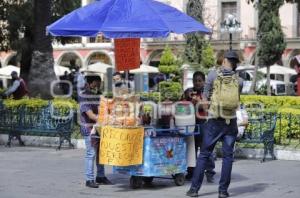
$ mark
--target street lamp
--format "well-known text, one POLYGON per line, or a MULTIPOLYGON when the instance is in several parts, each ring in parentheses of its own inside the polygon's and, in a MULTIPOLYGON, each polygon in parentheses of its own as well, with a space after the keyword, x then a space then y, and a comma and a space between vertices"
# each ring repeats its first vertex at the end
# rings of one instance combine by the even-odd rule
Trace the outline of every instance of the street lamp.
POLYGON ((232 50, 232 33, 238 33, 242 32, 241 24, 234 15, 230 14, 228 14, 225 19, 221 24, 221 33, 228 32, 230 37, 230 50, 232 50))

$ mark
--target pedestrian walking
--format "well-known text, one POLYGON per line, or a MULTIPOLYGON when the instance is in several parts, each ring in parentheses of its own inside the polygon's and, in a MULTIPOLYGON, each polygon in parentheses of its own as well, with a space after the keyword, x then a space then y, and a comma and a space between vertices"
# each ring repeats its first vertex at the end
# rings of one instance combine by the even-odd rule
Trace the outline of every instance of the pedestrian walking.
POLYGON ((198 197, 198 192, 201 187, 207 163, 212 153, 217 142, 222 141, 223 160, 222 164, 221 177, 219 183, 219 198, 224 198, 229 197, 228 188, 230 184, 233 159, 233 155, 234 145, 237 137, 238 131, 236 116, 236 110, 239 105, 239 93, 242 87, 242 81, 240 81, 235 72, 239 58, 237 54, 233 51, 229 51, 225 53, 222 65, 219 69, 210 71, 207 77, 204 89, 204 99, 209 100, 210 101, 209 112, 209 117, 205 129, 204 127, 203 140, 200 152, 194 172, 191 185, 186 195, 192 197, 198 197))

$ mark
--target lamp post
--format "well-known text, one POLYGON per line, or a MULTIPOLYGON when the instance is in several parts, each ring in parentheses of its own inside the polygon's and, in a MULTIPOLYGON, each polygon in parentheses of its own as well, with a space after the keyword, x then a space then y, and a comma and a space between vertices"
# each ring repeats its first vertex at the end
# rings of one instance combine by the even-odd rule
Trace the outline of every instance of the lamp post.
POLYGON ((229 42, 230 48, 228 49, 232 50, 232 33, 238 33, 242 32, 242 30, 240 26, 241 24, 233 14, 227 14, 226 18, 225 19, 221 24, 221 33, 228 32, 229 34, 229 38, 230 44, 229 42))

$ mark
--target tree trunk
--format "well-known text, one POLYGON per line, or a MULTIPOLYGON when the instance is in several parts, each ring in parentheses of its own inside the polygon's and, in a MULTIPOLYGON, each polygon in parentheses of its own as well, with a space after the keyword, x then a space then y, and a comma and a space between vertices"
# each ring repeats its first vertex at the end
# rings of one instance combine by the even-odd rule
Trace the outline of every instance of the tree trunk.
POLYGON ((271 92, 270 77, 270 66, 267 66, 267 95, 270 96, 271 96, 271 92))
POLYGON ((29 81, 28 85, 29 91, 30 96, 35 97, 40 97, 44 99, 50 99, 53 97, 51 93, 51 84, 56 78, 54 71, 54 67, 53 50, 50 37, 46 35, 46 26, 50 24, 51 12, 51 0, 46 0, 42 1, 38 0, 34 0, 34 17, 35 21, 34 26, 34 39, 33 52, 31 66, 29 73, 29 81))
POLYGON ((33 37, 31 31, 30 29, 29 31, 29 27, 26 27, 27 31, 26 29, 25 33, 21 48, 21 58, 20 62, 21 68, 21 73, 20 71, 21 76, 25 81, 28 85, 28 81, 31 64, 32 55, 33 51, 33 37))
POLYGON ((257 73, 259 66, 259 58, 257 54, 258 54, 258 51, 256 51, 255 60, 255 67, 253 75, 253 77, 250 89, 250 94, 255 94, 256 89, 257 73))
MULTIPOLYGON (((250 89, 250 94, 255 94, 256 88, 257 76, 257 72, 259 68, 260 60, 259 54, 260 46, 260 27, 258 24, 257 29, 258 27, 256 34, 256 44, 255 61, 255 68, 253 76, 252 83, 250 89)), ((262 13, 260 8, 259 5, 257 9, 258 21, 261 17, 261 13, 262 13)))

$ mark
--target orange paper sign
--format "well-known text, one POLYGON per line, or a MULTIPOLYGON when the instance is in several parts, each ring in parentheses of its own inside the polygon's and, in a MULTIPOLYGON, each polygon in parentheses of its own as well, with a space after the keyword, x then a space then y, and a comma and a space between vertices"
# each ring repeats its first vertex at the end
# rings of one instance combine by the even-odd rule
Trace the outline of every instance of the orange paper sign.
POLYGON ((119 71, 125 71, 127 70, 139 68, 140 64, 140 39, 138 38, 127 38, 125 39, 116 39, 114 40, 115 46, 115 56, 116 70, 119 71))

